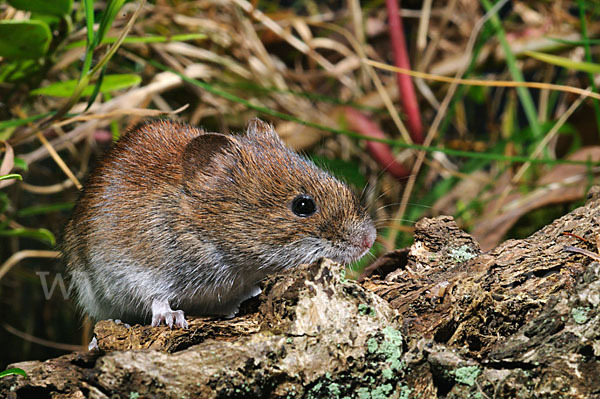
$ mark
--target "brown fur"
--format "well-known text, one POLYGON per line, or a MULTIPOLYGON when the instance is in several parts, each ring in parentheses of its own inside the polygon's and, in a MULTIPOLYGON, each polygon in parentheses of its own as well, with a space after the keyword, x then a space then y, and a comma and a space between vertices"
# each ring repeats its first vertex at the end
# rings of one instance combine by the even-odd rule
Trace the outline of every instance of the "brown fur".
POLYGON ((210 134, 190 126, 168 121, 150 122, 128 133, 113 147, 89 178, 65 231, 64 253, 79 302, 84 310, 96 318, 105 317, 139 319, 150 314, 152 301, 163 300, 198 314, 230 312, 268 274, 325 256, 346 263, 356 259, 373 243, 375 233, 371 220, 361 207, 357 198, 345 185, 285 147, 270 125, 255 119, 243 135, 210 134), (291 212, 291 202, 300 194, 312 195, 317 205, 317 213, 308 217, 300 217, 291 212))

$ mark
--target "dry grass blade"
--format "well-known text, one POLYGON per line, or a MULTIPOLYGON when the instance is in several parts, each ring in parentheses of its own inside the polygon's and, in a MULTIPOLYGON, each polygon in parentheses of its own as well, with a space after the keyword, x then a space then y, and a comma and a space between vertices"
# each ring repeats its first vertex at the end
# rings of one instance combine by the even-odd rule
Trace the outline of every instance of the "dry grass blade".
MULTIPOLYGON (((430 146, 438 132, 438 129, 443 120, 451 100, 455 93, 461 78, 467 69, 468 65, 466 61, 458 71, 440 106, 432 123, 428 131, 423 144, 425 146, 430 146)), ((402 195, 401 204, 394 216, 395 220, 403 220, 417 177, 425 158, 426 153, 422 150, 418 155, 402 195)), ((484 24, 507 0, 501 0, 487 13, 479 19, 471 33, 465 52, 470 58, 475 44, 475 40, 484 24)), ((388 238, 389 243, 395 243, 398 231, 392 229, 388 238)))
MULTIPOLYGON (((14 151, 12 147, 8 142, 4 141, 0 141, 4 146, 4 156, 0 165, 0 175, 6 175, 10 173, 14 166, 14 151)), ((16 181, 12 179, 0 181, 0 188, 7 187, 16 181)))
MULTIPOLYGON (((537 146, 530 156, 533 159, 537 158, 550 141, 556 136, 561 127, 565 124, 568 119, 579 107, 586 97, 583 93, 576 101, 572 103, 568 110, 562 114, 558 121, 554 125, 551 130, 547 133, 537 146)), ((491 213, 492 216, 497 215, 505 204, 505 200, 509 193, 520 180, 531 166, 531 162, 525 162, 519 169, 511 180, 511 185, 507 185, 502 192, 497 202, 497 206, 491 213)), ((587 91, 591 91, 591 87, 587 87, 587 91)))
POLYGON ((20 331, 6 323, 4 323, 3 326, 7 331, 13 334, 26 341, 30 342, 47 347, 69 352, 85 350, 86 348, 81 346, 61 343, 48 340, 33 336, 33 335, 20 331))
POLYGON ((75 122, 78 122, 94 120, 103 120, 101 119, 109 120, 124 116, 132 116, 130 115, 145 117, 154 117, 164 115, 175 115, 183 111, 189 107, 189 104, 172 111, 166 111, 143 108, 133 108, 116 110, 106 113, 96 113, 88 115, 81 115, 66 119, 53 125, 55 127, 65 126, 75 122))
POLYGON ((466 85, 488 87, 506 87, 513 88, 522 87, 540 89, 545 89, 570 93, 592 98, 596 99, 600 99, 600 94, 588 91, 588 90, 576 87, 563 85, 538 82, 497 81, 474 79, 461 79, 426 73, 400 68, 365 58, 362 62, 380 69, 406 74, 415 77, 441 82, 466 85))
POLYGON ((60 256, 60 252, 56 251, 40 250, 23 250, 15 253, 6 260, 0 267, 0 280, 15 265, 24 259, 31 258, 57 258, 60 256))

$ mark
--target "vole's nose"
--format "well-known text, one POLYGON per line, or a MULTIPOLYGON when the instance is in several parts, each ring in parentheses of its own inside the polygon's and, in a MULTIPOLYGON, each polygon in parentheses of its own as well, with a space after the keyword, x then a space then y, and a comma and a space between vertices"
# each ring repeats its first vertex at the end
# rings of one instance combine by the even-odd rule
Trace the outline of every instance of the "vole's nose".
POLYGON ((363 235, 360 242, 361 247, 363 250, 367 250, 371 248, 376 238, 376 230, 373 225, 369 225, 363 235))

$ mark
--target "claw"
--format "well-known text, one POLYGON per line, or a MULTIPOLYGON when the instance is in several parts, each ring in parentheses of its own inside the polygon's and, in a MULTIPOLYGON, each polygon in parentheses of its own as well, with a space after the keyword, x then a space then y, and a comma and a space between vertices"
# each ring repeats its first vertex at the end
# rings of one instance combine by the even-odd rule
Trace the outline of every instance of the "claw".
POLYGON ((152 304, 152 321, 151 325, 154 327, 160 326, 161 322, 162 322, 170 328, 173 328, 173 326, 180 328, 188 328, 188 323, 186 322, 184 312, 181 310, 172 310, 167 300, 154 300, 152 304))

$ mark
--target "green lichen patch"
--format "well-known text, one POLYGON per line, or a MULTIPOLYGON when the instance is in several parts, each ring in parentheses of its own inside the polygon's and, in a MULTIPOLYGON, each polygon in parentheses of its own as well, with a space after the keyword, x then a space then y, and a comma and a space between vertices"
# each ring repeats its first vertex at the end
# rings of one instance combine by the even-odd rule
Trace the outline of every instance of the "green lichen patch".
POLYGON ((382 330, 384 338, 378 348, 378 353, 384 356, 385 362, 389 364, 392 370, 399 370, 404 367, 401 361, 402 353, 402 347, 403 339, 401 333, 397 330, 391 327, 386 327, 382 330))
POLYGON ((571 315, 576 323, 579 324, 585 324, 588 320, 588 313, 591 309, 587 307, 576 307, 578 308, 573 308, 571 311, 571 315))
POLYGON ((469 260, 476 256, 476 254, 473 254, 468 246, 464 245, 456 249, 452 249, 450 252, 450 257, 457 263, 461 263, 469 260))
POLYGON ((370 338, 367 342, 367 349, 369 353, 375 353, 378 349, 378 343, 376 339, 374 338, 370 338))
POLYGON ((384 369, 383 369, 381 374, 384 379, 389 380, 393 379, 395 375, 392 369, 390 368, 386 368, 384 369))
POLYGON ((401 386, 399 392, 400 392, 399 399, 409 399, 412 391, 412 389, 407 386, 403 386, 405 385, 401 386))
POLYGON ((375 310, 371 307, 365 304, 359 304, 358 307, 359 314, 360 313, 364 315, 374 316, 376 315, 375 310))
POLYGON ((474 385, 477 378, 481 372, 480 368, 476 366, 467 366, 456 369, 452 373, 456 382, 470 386, 474 385))

